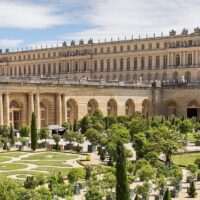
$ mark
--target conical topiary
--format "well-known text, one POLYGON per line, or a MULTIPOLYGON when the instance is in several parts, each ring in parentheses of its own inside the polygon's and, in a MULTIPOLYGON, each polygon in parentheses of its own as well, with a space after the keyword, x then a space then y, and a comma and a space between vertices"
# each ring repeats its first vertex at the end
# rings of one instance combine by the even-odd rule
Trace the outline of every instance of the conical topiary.
POLYGON ((164 196, 163 200, 171 200, 171 194, 169 190, 169 188, 167 188, 167 189, 164 196))
POLYGON ((196 194, 197 196, 196 187, 194 182, 193 180, 190 184, 190 185, 189 189, 188 194, 190 198, 195 198, 196 194))

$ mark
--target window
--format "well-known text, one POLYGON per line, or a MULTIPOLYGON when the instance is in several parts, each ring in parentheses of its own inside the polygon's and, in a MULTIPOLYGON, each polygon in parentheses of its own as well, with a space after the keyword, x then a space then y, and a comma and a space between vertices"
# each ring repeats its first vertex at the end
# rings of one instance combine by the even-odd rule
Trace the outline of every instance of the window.
POLYGON ((38 54, 38 59, 40 59, 40 54, 38 54))
POLYGON ((113 70, 116 71, 117 69, 117 60, 115 58, 113 61, 113 70))
POLYGON ((123 46, 120 46, 120 50, 122 53, 123 49, 123 46))
POLYGON ((137 45, 134 45, 134 50, 137 51, 137 45))
POLYGON ((148 69, 152 69, 152 57, 150 56, 148 60, 148 69))
POLYGON ((104 71, 104 61, 102 59, 100 62, 101 71, 104 71))
POLYGON ((178 41, 176 41, 176 47, 180 47, 180 42, 178 41))
POLYGON ((43 58, 45 58, 45 53, 43 53, 43 58))
POLYGON ((110 47, 107 47, 107 53, 110 53, 110 47))
POLYGON ((152 44, 150 42, 149 47, 149 49, 152 49, 152 44))
POLYGON ((143 43, 141 46, 142 51, 143 50, 145 49, 145 45, 143 43))
POLYGON ((159 49, 160 47, 160 43, 156 43, 156 48, 159 49))
POLYGON ((137 58, 134 58, 134 70, 137 70, 138 66, 138 63, 137 58))
POLYGON ((130 58, 128 58, 127 61, 127 70, 130 70, 130 58))
POLYGON ((192 65, 192 54, 188 54, 188 65, 192 65))
POLYGON ((191 46, 193 45, 193 41, 191 40, 190 39, 188 43, 190 47, 191 46))
POLYGON ((143 56, 141 59, 141 69, 144 69, 145 65, 145 60, 143 56))
POLYGON ((116 46, 114 46, 113 49, 114 52, 118 51, 117 50, 116 46))
POLYGON ((124 61, 122 57, 120 60, 120 70, 123 71, 124 65, 124 61))
POLYGON ((168 62, 168 57, 166 56, 164 56, 163 61, 163 67, 166 68, 167 68, 168 62))
POLYGON ((56 52, 54 52, 53 55, 53 57, 56 57, 56 52))
POLYGON ((127 46, 127 51, 130 51, 130 45, 127 46))
POLYGON ((21 61, 21 56, 19 56, 19 61, 21 61))
POLYGON ((78 69, 78 62, 75 62, 75 70, 77 73, 78 69))
POLYGON ((87 63, 88 62, 84 61, 84 70, 86 73, 87 69, 87 63))
POLYGON ((156 56, 156 68, 159 69, 160 65, 160 57, 158 56, 156 56))
POLYGON ((167 42, 164 43, 164 48, 167 48, 168 44, 167 46, 167 42))
POLYGON ((52 57, 51 56, 49 52, 48 54, 48 58, 52 57))
POLYGON ((101 49, 101 53, 103 53, 104 52, 102 47, 101 49))
POLYGON ((33 59, 35 59, 35 54, 33 54, 33 59))
POLYGON ((26 60, 26 56, 24 55, 23 59, 26 60))
POLYGON ((97 71, 97 61, 95 59, 94 64, 94 71, 97 71))
POLYGON ((108 58, 107 63, 107 71, 110 71, 110 60, 108 58))
POLYGON ((94 51, 95 55, 97 52, 97 48, 95 48, 94 51))
POLYGON ((176 55, 176 66, 180 66, 180 55, 176 55))

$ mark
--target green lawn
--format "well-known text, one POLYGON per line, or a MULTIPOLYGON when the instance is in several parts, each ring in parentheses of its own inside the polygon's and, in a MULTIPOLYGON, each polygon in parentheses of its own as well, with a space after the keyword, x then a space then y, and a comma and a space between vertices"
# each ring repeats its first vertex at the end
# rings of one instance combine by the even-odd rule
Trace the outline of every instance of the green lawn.
POLYGON ((200 153, 187 153, 189 154, 174 155, 172 158, 173 163, 177 165, 184 165, 186 166, 190 164, 194 163, 194 161, 198 158, 200 158, 200 153))
POLYGON ((0 155, 0 162, 3 162, 11 160, 11 158, 3 156, 0 155))
POLYGON ((40 171, 45 171, 51 173, 55 173, 53 172, 57 173, 61 172, 63 175, 67 175, 70 170, 70 168, 62 168, 48 167, 38 167, 33 170, 40 171))
POLYGON ((4 152, 0 153, 0 158, 2 156, 13 157, 17 157, 27 154, 24 152, 7 152, 3 153, 4 152))
POLYGON ((45 152, 46 153, 34 154, 34 153, 28 157, 24 158, 21 159, 24 160, 44 160, 42 161, 55 160, 53 161, 57 160, 61 160, 65 161, 64 160, 76 159, 80 156, 76 155, 63 153, 59 153, 45 152))
POLYGON ((28 175, 33 175, 34 176, 43 174, 44 176, 44 173, 43 172, 31 171, 9 171, 1 173, 0 172, 0 177, 5 177, 13 175, 17 175, 18 177, 18 175, 22 177, 26 177, 28 175))
POLYGON ((20 169, 27 168, 27 165, 26 164, 14 163, 0 163, 0 171, 15 170, 20 169))
POLYGON ((52 166, 67 167, 72 167, 72 166, 68 164, 63 161, 41 161, 27 160, 23 160, 16 162, 19 163, 29 163, 34 164, 40 166, 52 166))

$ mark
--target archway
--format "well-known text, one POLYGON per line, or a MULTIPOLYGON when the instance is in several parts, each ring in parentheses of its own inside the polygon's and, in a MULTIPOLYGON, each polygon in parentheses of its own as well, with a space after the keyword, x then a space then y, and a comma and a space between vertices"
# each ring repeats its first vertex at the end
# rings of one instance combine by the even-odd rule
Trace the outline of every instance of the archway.
POLYGON ((69 124, 74 124, 74 121, 77 120, 78 120, 78 106, 77 102, 73 99, 69 99, 67 102, 67 121, 71 123, 69 124))
POLYGON ((190 101, 187 107, 187 117, 189 118, 196 117, 194 118, 199 119, 199 111, 200 107, 198 102, 194 100, 192 101, 190 101))
POLYGON ((14 129, 15 129, 19 130, 21 123, 21 107, 19 103, 15 100, 12 100, 10 103, 10 123, 14 129))
POLYGON ((173 81, 176 82, 178 81, 179 77, 178 76, 178 72, 174 72, 173 75, 173 81))
POLYGON ((187 83, 190 83, 191 81, 191 73, 187 71, 186 73, 185 71, 185 79, 187 83))
POLYGON ((176 115, 176 111, 177 113, 176 108, 177 107, 175 102, 173 101, 172 101, 168 103, 167 106, 167 114, 168 116, 172 115, 176 115))
POLYGON ((132 99, 128 99, 126 102, 125 107, 125 115, 129 116, 133 115, 135 111, 135 107, 134 103, 132 99))
POLYGON ((146 98, 142 103, 142 114, 146 117, 148 117, 150 114, 150 103, 146 98))
POLYGON ((98 107, 98 102, 94 99, 92 99, 88 102, 87 107, 88 113, 89 115, 93 115, 95 111, 98 107))
POLYGON ((107 104, 107 115, 110 116, 117 116, 117 104, 116 100, 112 99, 110 99, 107 104))

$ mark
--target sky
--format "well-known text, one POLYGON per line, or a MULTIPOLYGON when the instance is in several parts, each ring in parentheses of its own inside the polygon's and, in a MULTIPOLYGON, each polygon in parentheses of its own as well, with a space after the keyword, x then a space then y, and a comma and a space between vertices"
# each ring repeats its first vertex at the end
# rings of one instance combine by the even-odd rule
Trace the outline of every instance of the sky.
POLYGON ((169 31, 173 29, 180 33, 183 28, 187 28, 191 33, 195 27, 200 26, 200 0, 0 0, 0 49, 8 48, 12 51, 19 49, 34 48, 48 47, 61 45, 64 40, 69 44, 71 40, 75 40, 77 44, 81 38, 86 42, 91 38, 96 42, 101 41, 107 41, 127 38, 132 38, 145 37, 152 37, 154 33, 158 36, 162 34, 168 35, 169 31))

